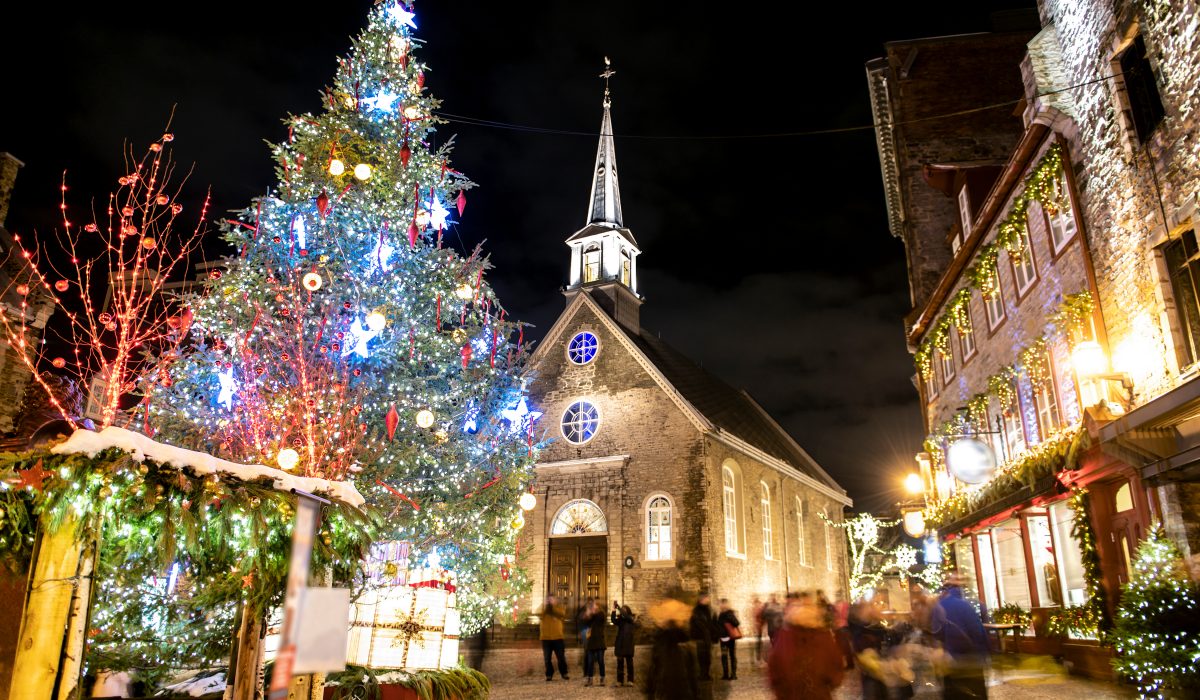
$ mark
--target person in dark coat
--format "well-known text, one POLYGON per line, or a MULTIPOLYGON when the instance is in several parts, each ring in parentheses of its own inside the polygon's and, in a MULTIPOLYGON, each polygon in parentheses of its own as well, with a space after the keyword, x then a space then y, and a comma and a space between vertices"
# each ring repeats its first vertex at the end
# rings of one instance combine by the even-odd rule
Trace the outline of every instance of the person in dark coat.
POLYGON ((984 673, 988 658, 987 637, 979 616, 972 604, 964 599, 960 579, 955 575, 948 579, 943 595, 930 614, 930 632, 942 641, 944 652, 950 657, 951 663, 943 682, 943 695, 946 700, 957 700, 961 698, 987 698, 987 692, 984 673))
POLYGON ((605 636, 606 617, 605 613, 593 601, 588 608, 590 613, 588 620, 588 635, 585 650, 585 686, 592 686, 594 671, 599 670, 599 686, 605 686, 605 661, 604 657, 607 646, 605 636))
POLYGON ((694 643, 701 681, 711 680, 711 669, 712 645, 715 641, 714 635, 715 619, 710 603, 711 599, 708 593, 702 593, 693 609, 689 624, 689 635, 694 643))
POLYGON ((770 685, 777 700, 831 700, 833 692, 842 681, 844 674, 844 659, 833 634, 824 624, 824 612, 809 599, 791 602, 783 615, 784 624, 774 638, 767 664, 770 685))
POLYGON ((686 623, 690 625, 690 621, 665 620, 660 622, 661 627, 656 631, 646 672, 645 699, 650 700, 694 700, 701 697, 700 678, 700 669, 695 648, 687 643, 689 636, 682 625, 686 623))
POLYGON ((737 680, 737 665, 736 648, 737 640, 741 638, 740 622, 726 599, 722 599, 720 603, 721 611, 717 619, 721 645, 721 658, 723 674, 722 680, 737 680))
POLYGON ((614 644, 614 652, 618 665, 618 688, 626 685, 625 675, 626 668, 628 675, 628 686, 634 686, 634 670, 633 662, 636 626, 635 617, 630 607, 626 605, 620 608, 619 615, 614 619, 617 630, 616 638, 614 644))

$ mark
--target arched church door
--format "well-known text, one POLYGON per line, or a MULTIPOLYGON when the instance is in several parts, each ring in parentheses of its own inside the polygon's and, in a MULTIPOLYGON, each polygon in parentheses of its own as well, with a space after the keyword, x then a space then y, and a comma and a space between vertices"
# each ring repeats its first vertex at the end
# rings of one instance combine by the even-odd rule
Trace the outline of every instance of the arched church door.
POLYGON ((568 503, 560 509, 551 526, 549 546, 550 560, 548 590, 557 596, 561 604, 565 606, 569 615, 574 616, 589 596, 595 599, 601 610, 607 610, 607 525, 605 516, 598 505, 585 499, 579 499, 568 503))

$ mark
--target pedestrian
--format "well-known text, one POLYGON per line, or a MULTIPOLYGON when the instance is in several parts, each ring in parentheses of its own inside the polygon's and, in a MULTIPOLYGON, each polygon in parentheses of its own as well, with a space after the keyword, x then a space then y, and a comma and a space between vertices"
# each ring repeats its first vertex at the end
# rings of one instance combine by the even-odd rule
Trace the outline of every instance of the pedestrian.
POLYGON ((816 592, 816 602, 818 607, 823 613, 823 618, 827 626, 832 630, 836 613, 833 605, 824 594, 823 590, 818 589, 816 592))
POLYGON ((823 612, 809 598, 802 602, 797 598, 790 601, 783 615, 783 624, 772 642, 768 662, 768 674, 769 682, 777 700, 831 700, 833 692, 844 679, 843 657, 832 632, 824 625, 823 612))
POLYGON ((765 606, 757 594, 752 596, 751 607, 754 624, 755 646, 755 661, 761 665, 765 663, 765 657, 763 653, 763 638, 765 630, 765 606))
POLYGON ((784 622, 784 610, 775 594, 771 594, 768 601, 765 606, 766 610, 764 615, 768 637, 771 643, 773 644, 777 634, 781 628, 784 622))
POLYGON ((853 668, 854 660, 854 655, 851 642, 849 628, 849 613, 850 607, 842 590, 838 590, 835 597, 834 608, 834 622, 833 626, 835 637, 843 654, 845 669, 853 668))
POLYGON ((701 681, 705 682, 711 679, 711 671, 712 645, 715 641, 714 633, 715 619, 710 603, 711 599, 707 592, 701 593, 693 609, 689 622, 689 634, 694 643, 701 681))
POLYGON ((687 631, 695 614, 682 601, 667 599, 651 607, 649 615, 655 626, 654 638, 646 671, 645 699, 650 700, 694 700, 701 697, 700 670, 696 648, 687 643, 689 635, 687 631))
POLYGON ((863 700, 887 700, 888 692, 883 676, 880 662, 882 657, 886 630, 884 626, 882 613, 877 605, 866 601, 862 601, 851 607, 848 622, 852 645, 860 675, 863 700))
POLYGON ((612 607, 610 613, 610 621, 612 625, 616 626, 621 614, 621 606, 617 600, 612 600, 612 607))
POLYGON ((540 637, 544 659, 546 682, 553 681, 554 669, 552 662, 552 655, 556 658, 559 673, 563 680, 569 680, 565 655, 565 645, 563 627, 563 622, 565 615, 565 610, 557 604, 556 596, 548 595, 540 617, 540 637))
POLYGON ((623 688, 626 684, 626 669, 630 688, 634 685, 634 671, 633 660, 635 645, 636 624, 635 617, 630 607, 626 605, 621 607, 614 623, 617 628, 616 638, 614 644, 614 654, 618 663, 617 686, 623 688))
POLYGON ((721 656, 723 675, 721 680, 737 680, 737 668, 736 645, 738 640, 743 636, 737 616, 729 605, 729 600, 723 598, 720 602, 720 613, 717 620, 721 633, 721 656))
POLYGON ((947 578, 942 596, 930 614, 930 632, 942 642, 944 651, 950 662, 943 680, 943 697, 947 700, 957 700, 961 698, 987 698, 987 692, 984 673, 988 658, 987 639, 981 620, 973 605, 963 598, 962 579, 955 574, 947 578))
POLYGON ((594 599, 589 596, 577 609, 575 617, 581 653, 581 665, 586 668, 587 650, 588 626, 590 618, 590 610, 594 604, 594 599))
POLYGON ((588 622, 588 634, 585 649, 585 686, 592 686, 594 673, 598 670, 599 676, 599 686, 605 686, 605 658, 606 644, 605 633, 606 615, 593 600, 588 609, 589 613, 588 622))

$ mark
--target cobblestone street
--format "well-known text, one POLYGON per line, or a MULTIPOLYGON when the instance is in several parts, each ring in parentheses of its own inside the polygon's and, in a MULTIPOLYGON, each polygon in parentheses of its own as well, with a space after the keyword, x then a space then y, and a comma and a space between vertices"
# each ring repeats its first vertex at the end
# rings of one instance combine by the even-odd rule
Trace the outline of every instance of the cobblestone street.
MULTIPOLYGON (((589 698, 596 700, 642 698, 641 687, 614 688, 615 675, 609 675, 606 687, 585 687, 577 651, 569 649, 570 681, 557 678, 547 683, 543 676, 540 648, 495 650, 486 657, 483 670, 494 682, 490 700, 560 700, 568 698, 589 698)), ((989 700, 1061 700, 1065 698, 1086 698, 1090 700, 1124 700, 1135 697, 1133 692, 1115 684, 1062 675, 1037 664, 1038 671, 1010 667, 993 671, 989 680, 989 700)), ((740 700, 770 700, 772 696, 765 684, 765 671, 750 661, 741 661, 738 681, 713 681, 711 698, 733 698, 740 700)), ((840 700, 856 700, 861 697, 858 680, 854 673, 850 673, 834 697, 840 700)), ((918 698, 939 698, 940 693, 936 687, 927 684, 916 693, 918 698)), ((607 659, 608 672, 615 673, 615 662, 610 653, 607 659)), ((638 647, 636 658, 643 659, 649 648, 638 647)), ((714 659, 715 670, 719 671, 719 660, 714 659)))

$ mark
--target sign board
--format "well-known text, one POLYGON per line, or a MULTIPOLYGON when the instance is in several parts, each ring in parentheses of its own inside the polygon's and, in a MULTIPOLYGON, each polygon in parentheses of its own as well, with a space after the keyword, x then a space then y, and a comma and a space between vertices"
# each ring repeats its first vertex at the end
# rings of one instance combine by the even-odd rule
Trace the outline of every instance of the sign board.
POLYGON ((350 602, 350 590, 342 588, 304 588, 301 593, 298 605, 298 619, 294 637, 295 651, 292 674, 323 673, 345 670, 350 602))
POLYGON ((991 447, 983 441, 976 438, 968 437, 958 439, 949 445, 946 454, 947 465, 951 474, 964 483, 973 485, 982 483, 991 478, 997 466, 995 454, 991 447))

